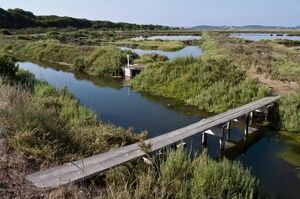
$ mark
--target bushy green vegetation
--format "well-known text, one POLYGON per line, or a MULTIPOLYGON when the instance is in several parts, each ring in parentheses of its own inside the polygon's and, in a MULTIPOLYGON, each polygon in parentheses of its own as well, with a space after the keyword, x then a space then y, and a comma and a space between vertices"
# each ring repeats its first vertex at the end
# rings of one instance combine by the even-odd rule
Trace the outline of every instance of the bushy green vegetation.
POLYGON ((300 41, 293 40, 283 39, 278 39, 274 40, 274 42, 280 44, 290 47, 296 46, 300 46, 300 41))
POLYGON ((72 64, 77 57, 86 55, 92 49, 87 49, 85 50, 75 45, 61 44, 60 42, 53 40, 47 40, 49 41, 44 41, 30 42, 21 49, 16 49, 18 54, 37 60, 47 61, 55 63, 63 63, 66 65, 72 65, 72 64))
POLYGON ((66 66, 71 70, 74 70, 84 72, 94 76, 109 77, 116 76, 120 76, 122 73, 122 67, 127 64, 127 55, 131 55, 130 56, 132 60, 136 59, 138 56, 130 51, 123 51, 116 47, 112 46, 103 46, 99 47, 93 46, 82 46, 71 44, 63 44, 56 40, 29 41, 19 40, 22 42, 15 42, 11 40, 1 40, 0 45, 5 50, 15 55, 23 57, 27 57, 36 60, 44 61, 66 66))
POLYGON ((127 61, 127 55, 131 55, 131 59, 134 59, 138 56, 130 51, 122 51, 119 49, 113 46, 109 46, 107 47, 99 47, 94 50, 90 55, 86 57, 85 64, 85 65, 90 68, 88 69, 88 73, 96 76, 117 76, 121 74, 121 67, 126 65, 127 61))
POLYGON ((53 161, 62 163, 68 161, 107 151, 113 148, 138 141, 131 130, 127 130, 107 124, 97 122, 95 114, 78 104, 74 98, 65 90, 57 91, 52 87, 45 84, 36 84, 33 92, 29 98, 25 99, 21 104, 17 104, 11 107, 11 111, 7 119, 11 119, 16 126, 16 133, 10 139, 10 144, 17 150, 27 155, 31 155, 37 158, 41 158, 49 161, 53 161))
POLYGON ((293 132, 300 132, 300 90, 293 92, 284 96, 280 99, 279 106, 279 121, 278 123, 281 129, 293 132))
POLYGON ((17 67, 11 57, 7 56, 5 56, 0 53, 0 76, 5 77, 3 78, 8 78, 10 79, 15 77, 16 73, 18 70, 18 65, 17 67))
POLYGON ((186 58, 180 58, 168 63, 150 65, 138 76, 132 80, 131 85, 136 89, 151 92, 155 94, 179 99, 191 104, 198 106, 199 108, 207 110, 211 112, 222 112, 234 107, 244 104, 248 102, 268 95, 270 91, 268 88, 261 85, 255 80, 247 79, 245 72, 231 62, 224 59, 216 59, 198 60, 191 57, 186 58))
POLYGON ((28 11, 25 11, 21 9, 8 9, 7 11, 1 8, 0 9, 0 27, 3 28, 15 29, 30 28, 40 27, 47 28, 51 27, 60 28, 66 28, 70 27, 79 28, 84 28, 107 29, 118 29, 140 30, 138 29, 148 30, 146 29, 153 30, 157 29, 166 30, 170 29, 169 27, 156 25, 141 25, 126 23, 115 23, 108 21, 92 21, 84 19, 78 19, 70 17, 61 17, 53 15, 47 16, 36 16, 32 13, 28 11))
POLYGON ((144 40, 140 41, 128 40, 120 40, 113 43, 119 46, 124 46, 134 48, 150 50, 154 50, 171 51, 176 51, 181 49, 184 48, 185 44, 183 42, 179 41, 173 41, 155 40, 144 40))
POLYGON ((258 181, 253 177, 251 175, 249 170, 243 168, 240 163, 224 160, 217 162, 210 159, 204 153, 199 157, 192 160, 187 158, 183 150, 179 149, 176 151, 170 151, 158 166, 158 173, 151 168, 135 173, 136 177, 132 181, 122 180, 123 179, 127 179, 124 173, 120 172, 120 169, 112 171, 118 183, 110 184, 107 194, 102 195, 103 198, 147 198, 151 199, 162 198, 236 198, 262 198, 271 197, 270 195, 262 192, 258 185, 258 181))
POLYGON ((148 64, 152 63, 163 62, 168 61, 168 57, 154 53, 150 54, 145 54, 140 56, 140 58, 135 60, 134 63, 139 64, 148 64))

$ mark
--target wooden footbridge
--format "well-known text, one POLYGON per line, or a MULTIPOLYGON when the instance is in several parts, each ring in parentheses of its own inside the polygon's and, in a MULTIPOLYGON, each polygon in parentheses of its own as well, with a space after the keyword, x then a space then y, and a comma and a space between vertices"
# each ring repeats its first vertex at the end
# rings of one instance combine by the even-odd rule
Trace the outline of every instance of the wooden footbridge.
MULTIPOLYGON (((31 174, 25 177, 31 183, 40 188, 50 189, 73 182, 79 181, 93 176, 112 168, 137 159, 141 158, 146 155, 140 148, 138 143, 136 143, 111 151, 66 164, 46 170, 31 174)), ((255 111, 268 113, 268 109, 274 102, 280 98, 278 95, 274 97, 267 97, 228 111, 205 119, 193 124, 147 140, 144 142, 151 145, 151 151, 153 152, 171 145, 180 142, 189 137, 199 133, 203 133, 203 144, 205 144, 207 138, 205 134, 211 134, 220 138, 220 150, 224 149, 226 138, 226 134, 230 129, 230 122, 241 118, 245 123, 245 136, 249 135, 248 134, 249 121, 255 111), (217 127, 221 127, 222 131, 218 132, 213 129, 217 127)))

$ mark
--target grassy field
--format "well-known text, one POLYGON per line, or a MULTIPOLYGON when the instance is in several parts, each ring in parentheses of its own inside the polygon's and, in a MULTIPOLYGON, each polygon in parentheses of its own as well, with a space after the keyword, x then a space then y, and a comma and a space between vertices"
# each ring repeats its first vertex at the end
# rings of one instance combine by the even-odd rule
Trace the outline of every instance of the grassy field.
POLYGON ((149 50, 153 50, 172 51, 176 51, 181 49, 184 48, 185 44, 183 42, 179 41, 172 41, 154 40, 144 40, 140 41, 128 40, 120 40, 113 43, 114 44, 118 46, 123 46, 127 47, 134 48, 149 50))
POLYGON ((227 37, 227 34, 211 33, 207 33, 202 36, 203 41, 204 39, 202 47, 205 53, 203 55, 202 59, 215 59, 224 58, 233 61, 233 63, 246 70, 253 69, 254 73, 262 74, 268 78, 284 81, 292 81, 299 82, 300 66, 300 53, 296 50, 277 43, 274 41, 262 41, 254 42, 248 41, 241 39, 235 38, 231 38, 227 37))

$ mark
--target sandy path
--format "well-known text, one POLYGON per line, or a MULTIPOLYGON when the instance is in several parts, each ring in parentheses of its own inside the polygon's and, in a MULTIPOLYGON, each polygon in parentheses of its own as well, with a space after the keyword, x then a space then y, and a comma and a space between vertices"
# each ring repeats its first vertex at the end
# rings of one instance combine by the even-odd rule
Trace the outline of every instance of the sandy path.
POLYGON ((251 77, 252 78, 257 79, 262 83, 268 86, 273 90, 273 94, 280 95, 288 93, 296 90, 300 88, 300 86, 295 82, 287 82, 279 80, 273 80, 269 78, 268 78, 263 74, 258 74, 254 68, 252 68, 247 71, 247 75, 251 77))

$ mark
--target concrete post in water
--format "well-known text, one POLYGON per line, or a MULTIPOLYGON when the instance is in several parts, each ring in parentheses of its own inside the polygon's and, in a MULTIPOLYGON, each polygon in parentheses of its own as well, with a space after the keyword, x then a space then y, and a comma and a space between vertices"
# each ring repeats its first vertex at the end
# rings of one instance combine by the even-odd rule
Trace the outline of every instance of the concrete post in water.
POLYGON ((202 145, 203 147, 207 146, 207 134, 204 132, 202 132, 202 145))

